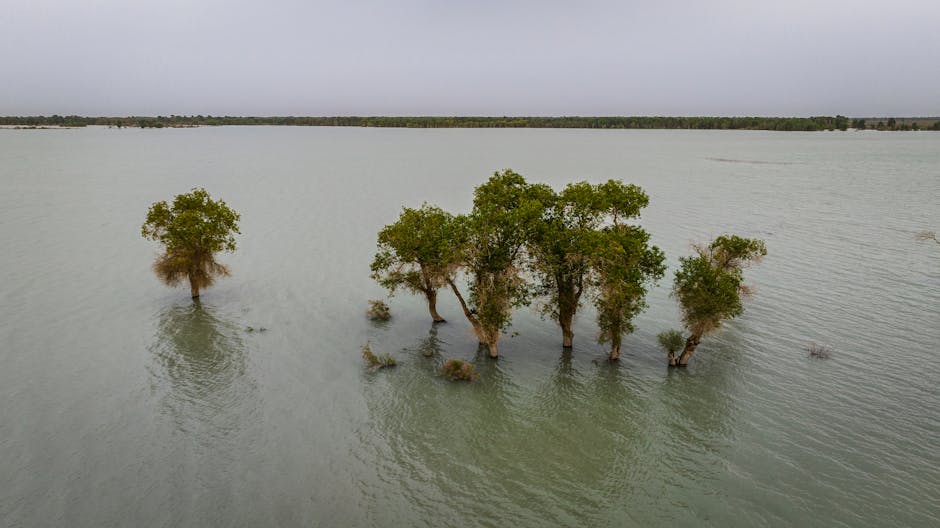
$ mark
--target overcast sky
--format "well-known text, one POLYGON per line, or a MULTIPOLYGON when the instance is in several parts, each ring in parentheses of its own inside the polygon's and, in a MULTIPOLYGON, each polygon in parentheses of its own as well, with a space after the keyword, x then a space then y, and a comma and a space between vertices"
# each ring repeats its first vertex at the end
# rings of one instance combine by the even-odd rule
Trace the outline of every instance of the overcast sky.
POLYGON ((557 0, 0 0, 0 115, 47 114, 120 115, 196 114, 229 115, 786 115, 843 114, 853 116, 940 115, 940 0, 557 0))

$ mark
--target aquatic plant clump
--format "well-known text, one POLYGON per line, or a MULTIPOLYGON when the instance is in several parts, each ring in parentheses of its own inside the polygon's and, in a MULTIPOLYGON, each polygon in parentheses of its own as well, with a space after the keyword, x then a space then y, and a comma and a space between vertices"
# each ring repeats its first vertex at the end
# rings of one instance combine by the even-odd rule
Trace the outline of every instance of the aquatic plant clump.
POLYGON ((935 232, 931 231, 922 231, 915 234, 915 239, 921 241, 932 241, 940 245, 940 240, 935 232))
POLYGON ((668 330, 660 333, 657 337, 659 343, 661 347, 667 354, 670 360, 670 363, 673 363, 675 359, 675 354, 685 346, 685 339, 680 331, 676 330, 668 330))
POLYGON ((473 365, 464 361, 456 359, 446 360, 441 369, 441 374, 452 381, 468 381, 472 382, 477 380, 479 376, 476 372, 473 365))
POLYGON ((834 351, 831 347, 825 345, 821 345, 813 343, 808 346, 805 349, 810 357, 816 359, 830 359, 834 351))
POLYGON ((388 354, 381 354, 377 355, 373 352, 369 342, 362 348, 362 357, 370 368, 375 369, 380 369, 388 367, 393 367, 397 365, 397 361, 388 354))
POLYGON ((390 320, 391 316, 390 310, 388 306, 384 301, 378 300, 369 300, 369 308, 366 313, 368 318, 374 321, 385 321, 390 320))

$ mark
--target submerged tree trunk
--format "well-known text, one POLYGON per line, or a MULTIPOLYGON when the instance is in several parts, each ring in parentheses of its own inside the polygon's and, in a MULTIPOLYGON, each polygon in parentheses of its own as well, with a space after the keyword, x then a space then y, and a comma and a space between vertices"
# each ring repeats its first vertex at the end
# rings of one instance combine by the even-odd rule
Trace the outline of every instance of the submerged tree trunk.
POLYGON ((572 328, 572 324, 579 302, 581 292, 580 288, 576 288, 574 281, 571 276, 560 275, 556 275, 555 279, 558 292, 558 322, 562 330, 563 336, 563 348, 572 348, 574 334, 572 328))
POLYGON ((609 359, 611 362, 619 360, 620 352, 620 342, 611 344, 611 350, 609 355, 609 359))
POLYGON ((563 348, 573 348, 573 336, 572 323, 574 315, 574 310, 560 303, 559 310, 558 321, 563 333, 563 348))
POLYGON ((439 315, 436 308, 437 297, 438 293, 437 290, 432 288, 433 289, 426 290, 425 294, 428 302, 428 306, 430 314, 434 323, 441 323, 446 322, 444 318, 439 315))
POLYGON ((191 273, 188 278, 189 278, 189 282, 191 290, 191 297, 194 299, 198 299, 200 295, 199 291, 199 287, 195 278, 191 273))
POLYGON ((569 322, 566 324, 562 323, 563 339, 563 348, 568 349, 573 348, 573 339, 574 335, 571 329, 571 323, 569 322))
POLYGON ((612 336, 610 341, 611 343, 611 349, 609 355, 609 361, 613 362, 619 360, 622 340, 619 333, 612 336))
POLYGON ((667 357, 668 361, 668 365, 671 367, 677 366, 678 359, 673 351, 669 351, 667 357))
POLYGON ((693 333, 688 337, 683 351, 678 361, 678 366, 682 367, 686 366, 688 362, 694 353, 695 350, 701 341, 701 335, 695 334, 693 333))
POLYGON ((489 351, 489 357, 497 360, 499 356, 498 351, 498 342, 495 340, 493 340, 486 345, 489 351))

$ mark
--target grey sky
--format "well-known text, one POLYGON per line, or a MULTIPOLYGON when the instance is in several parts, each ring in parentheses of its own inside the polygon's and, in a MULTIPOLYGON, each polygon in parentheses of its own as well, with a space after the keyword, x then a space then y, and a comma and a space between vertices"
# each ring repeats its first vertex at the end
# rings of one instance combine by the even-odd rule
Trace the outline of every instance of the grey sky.
POLYGON ((191 114, 270 115, 660 115, 940 115, 940 0, 619 1, 451 0, 323 1, 279 0, 0 0, 0 115, 44 114, 123 115, 191 114))

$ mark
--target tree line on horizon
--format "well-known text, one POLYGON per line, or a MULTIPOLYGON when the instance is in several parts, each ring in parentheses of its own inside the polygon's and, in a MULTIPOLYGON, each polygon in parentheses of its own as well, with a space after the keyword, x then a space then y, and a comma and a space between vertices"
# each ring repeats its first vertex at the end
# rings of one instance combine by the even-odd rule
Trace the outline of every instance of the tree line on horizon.
POLYGON ((853 119, 843 116, 787 117, 707 117, 608 116, 604 117, 570 116, 554 117, 522 116, 518 117, 456 116, 451 117, 419 116, 414 117, 400 116, 347 116, 325 117, 287 116, 254 117, 198 115, 186 116, 175 115, 167 116, 89 117, 73 115, 13 116, 0 117, 0 125, 34 127, 47 126, 82 127, 91 125, 115 127, 162 128, 201 126, 252 125, 287 126, 339 126, 425 128, 577 128, 600 129, 669 129, 809 131, 860 129, 897 130, 940 130, 940 118, 890 118, 869 124, 866 119, 853 119))

